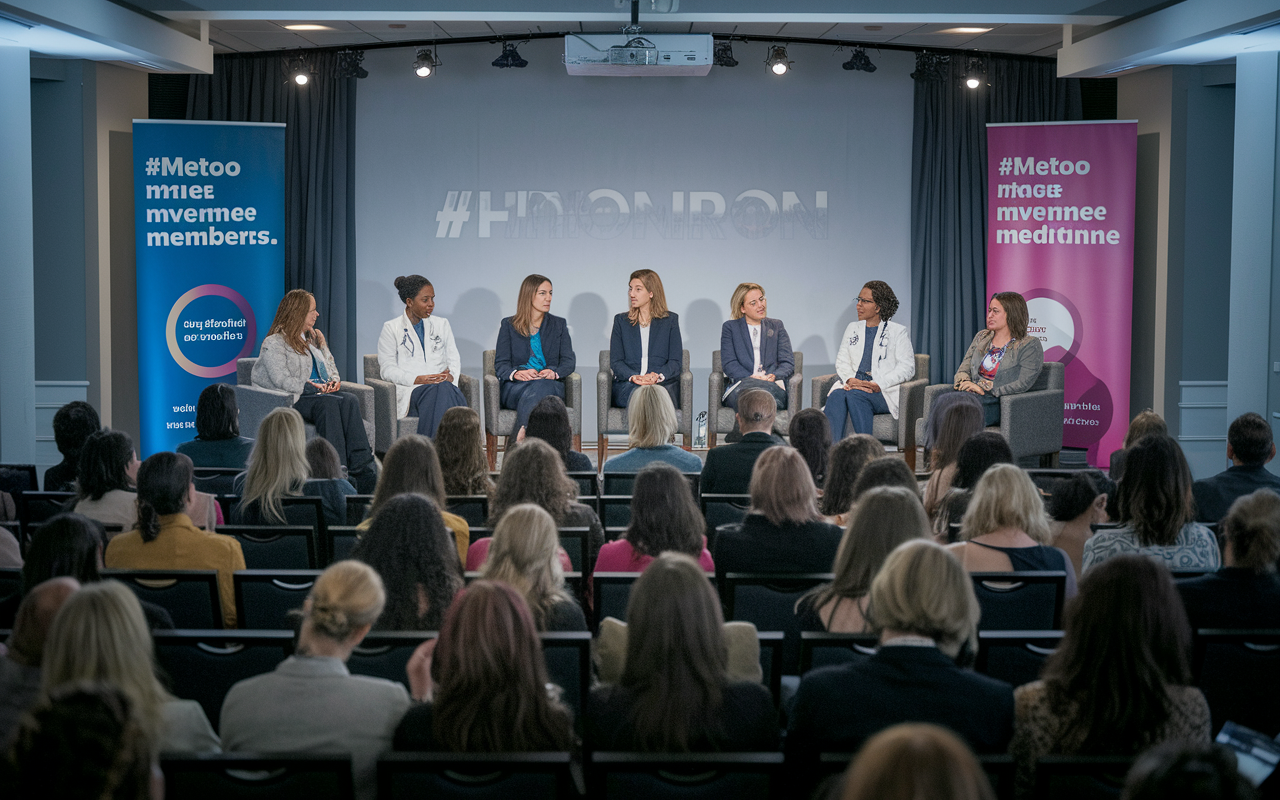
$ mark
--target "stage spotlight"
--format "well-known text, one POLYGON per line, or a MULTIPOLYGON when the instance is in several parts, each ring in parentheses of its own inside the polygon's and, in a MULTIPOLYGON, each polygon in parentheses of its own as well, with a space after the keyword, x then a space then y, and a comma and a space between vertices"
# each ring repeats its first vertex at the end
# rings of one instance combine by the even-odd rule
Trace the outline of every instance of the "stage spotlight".
POLYGON ((434 56, 429 48, 418 49, 416 55, 416 59, 413 65, 414 72, 418 77, 425 78, 433 74, 435 70, 441 62, 434 56))
POLYGON ((529 62, 520 56, 517 50, 518 44, 522 44, 525 42, 504 42, 502 52, 499 57, 492 62, 492 66, 502 68, 525 68, 529 62))
POLYGON ((850 58, 842 64, 844 70, 857 71, 874 72, 877 68, 871 61, 867 55, 864 48, 854 48, 851 53, 850 58))
POLYGON ((361 66, 364 56, 364 51, 358 50, 346 49, 336 52, 337 64, 335 71, 336 76, 340 78, 355 78, 360 79, 367 78, 369 73, 361 66))
POLYGON ((782 75, 786 73, 792 65, 793 62, 788 60, 786 48, 781 45, 772 45, 769 50, 768 56, 765 62, 773 73, 777 75, 782 75))
POLYGON ((970 57, 967 61, 964 84, 968 89, 973 90, 977 89, 984 83, 985 69, 982 59, 974 57, 970 57))
POLYGON ((721 41, 714 44, 713 64, 717 66, 730 67, 734 67, 738 65, 738 61, 734 58, 730 41, 721 41))
POLYGON ((950 56, 926 51, 921 51, 916 54, 916 70, 909 76, 914 80, 922 82, 938 81, 946 78, 950 69, 950 56))
POLYGON ((307 85, 310 79, 311 70, 306 58, 300 55, 287 59, 285 68, 288 75, 297 85, 302 86, 307 85))

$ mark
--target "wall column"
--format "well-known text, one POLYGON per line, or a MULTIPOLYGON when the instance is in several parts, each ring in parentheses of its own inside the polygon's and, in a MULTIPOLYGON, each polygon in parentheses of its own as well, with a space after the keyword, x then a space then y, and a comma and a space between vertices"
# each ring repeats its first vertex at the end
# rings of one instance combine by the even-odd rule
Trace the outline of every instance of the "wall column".
POLYGON ((0 105, 5 111, 0 117, 0 201, 0 298, 0 463, 33 463, 35 429, 34 282, 30 51, 20 47, 0 47, 0 105))

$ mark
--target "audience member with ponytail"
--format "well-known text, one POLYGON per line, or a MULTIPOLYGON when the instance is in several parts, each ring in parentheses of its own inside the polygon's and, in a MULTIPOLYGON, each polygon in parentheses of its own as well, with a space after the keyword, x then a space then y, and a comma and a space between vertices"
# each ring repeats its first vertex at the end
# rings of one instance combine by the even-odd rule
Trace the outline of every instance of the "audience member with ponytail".
POLYGON ((76 482, 77 496, 73 511, 107 525, 121 525, 126 531, 135 525, 136 517, 134 486, 139 464, 131 437, 126 432, 103 429, 89 435, 80 451, 76 482))
POLYGON ((193 465, 187 456, 171 452, 159 452, 147 458, 137 470, 137 528, 114 538, 107 547, 104 558, 106 567, 116 569, 217 569, 224 627, 236 628, 236 619, 232 573, 247 568, 239 542, 231 537, 203 531, 194 526, 186 511, 196 492, 192 483, 193 465))

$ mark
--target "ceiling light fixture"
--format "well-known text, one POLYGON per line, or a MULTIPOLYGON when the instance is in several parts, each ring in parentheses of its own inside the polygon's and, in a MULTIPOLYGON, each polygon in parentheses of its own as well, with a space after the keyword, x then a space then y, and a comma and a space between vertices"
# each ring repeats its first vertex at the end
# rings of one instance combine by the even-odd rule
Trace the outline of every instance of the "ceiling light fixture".
POLYGON ((772 45, 769 49, 766 63, 771 71, 776 75, 785 75, 793 64, 788 58, 785 46, 779 45, 772 45))
POLYGON ((731 43, 730 41, 714 42, 713 61, 713 65, 725 67, 734 67, 738 65, 738 61, 734 58, 731 43))
POLYGON ((331 31, 336 29, 329 26, 314 24, 290 24, 283 26, 287 29, 293 31, 331 31))
POLYGON ((989 27, 956 27, 937 31, 940 34, 980 34, 988 32, 993 29, 989 27))
POLYGON ((298 55, 286 60, 285 69, 291 80, 300 86, 308 85, 312 71, 310 66, 305 56, 298 55))
POLYGON ((504 42, 502 53, 492 62, 492 66, 500 68, 523 68, 527 66, 529 62, 520 56, 517 50, 518 45, 526 43, 528 40, 520 42, 504 42))
POLYGON ((440 65, 440 61, 435 57, 429 48, 418 49, 416 55, 416 59, 413 65, 414 73, 421 78, 426 78, 433 74, 436 68, 440 65))
POLYGON ((853 71, 864 71, 870 73, 876 71, 877 67, 872 63, 864 48, 859 47, 852 50, 850 57, 847 61, 842 64, 843 69, 853 71))

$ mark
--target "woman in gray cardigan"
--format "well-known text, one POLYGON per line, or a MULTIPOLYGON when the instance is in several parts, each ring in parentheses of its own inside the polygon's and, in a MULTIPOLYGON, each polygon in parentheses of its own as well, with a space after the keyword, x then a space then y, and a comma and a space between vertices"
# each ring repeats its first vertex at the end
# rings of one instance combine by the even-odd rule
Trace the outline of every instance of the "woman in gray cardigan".
POLYGON ((986 329, 976 334, 955 375, 953 383, 955 389, 977 394, 984 408, 984 426, 997 425, 1000 420, 1000 397, 1025 392, 1035 383, 1044 362, 1043 346, 1037 337, 1028 335, 1029 312, 1025 299, 1015 291, 994 294, 988 306, 986 329))

